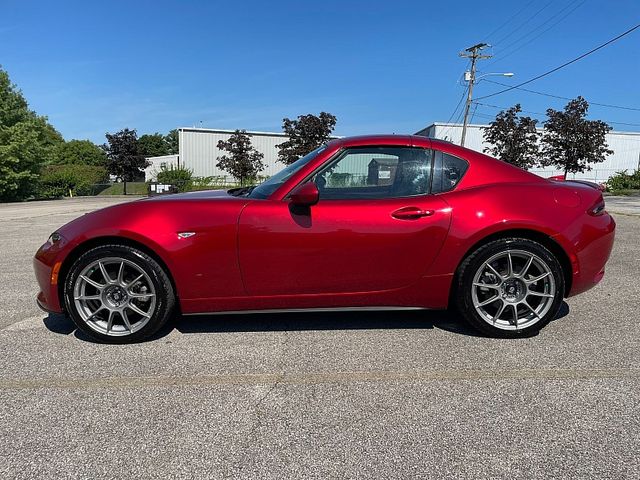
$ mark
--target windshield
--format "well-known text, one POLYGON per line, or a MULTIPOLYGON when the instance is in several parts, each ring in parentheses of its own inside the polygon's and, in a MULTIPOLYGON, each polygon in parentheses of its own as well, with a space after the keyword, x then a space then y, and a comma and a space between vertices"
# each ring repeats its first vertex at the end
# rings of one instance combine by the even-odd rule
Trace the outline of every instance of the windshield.
POLYGON ((287 180, 317 156, 321 152, 327 147, 323 145, 297 160, 261 184, 251 190, 248 196, 249 198, 266 199, 287 180))

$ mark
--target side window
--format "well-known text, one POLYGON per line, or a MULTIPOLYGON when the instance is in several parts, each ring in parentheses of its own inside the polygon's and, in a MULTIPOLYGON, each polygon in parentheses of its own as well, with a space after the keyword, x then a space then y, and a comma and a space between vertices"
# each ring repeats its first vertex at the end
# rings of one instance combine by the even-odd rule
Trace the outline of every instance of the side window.
POLYGON ((439 193, 452 190, 459 182, 468 168, 468 163, 464 160, 446 153, 439 151, 435 151, 434 156, 434 164, 433 179, 431 193, 439 193))
POLYGON ((429 194, 429 186, 431 175, 432 151, 413 147, 358 147, 345 150, 339 157, 315 175, 314 180, 320 192, 320 199, 381 199, 429 194))

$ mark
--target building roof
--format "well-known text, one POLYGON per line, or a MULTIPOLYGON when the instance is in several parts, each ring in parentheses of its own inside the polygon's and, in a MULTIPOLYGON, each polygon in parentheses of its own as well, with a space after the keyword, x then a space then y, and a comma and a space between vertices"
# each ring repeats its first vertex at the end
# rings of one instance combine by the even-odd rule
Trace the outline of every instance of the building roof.
MULTIPOLYGON (((181 131, 199 132, 206 133, 214 133, 233 134, 237 130, 219 129, 202 128, 192 127, 179 127, 178 130, 181 131)), ((263 136, 289 137, 287 135, 281 132, 272 132, 250 131, 244 131, 248 135, 263 136)))

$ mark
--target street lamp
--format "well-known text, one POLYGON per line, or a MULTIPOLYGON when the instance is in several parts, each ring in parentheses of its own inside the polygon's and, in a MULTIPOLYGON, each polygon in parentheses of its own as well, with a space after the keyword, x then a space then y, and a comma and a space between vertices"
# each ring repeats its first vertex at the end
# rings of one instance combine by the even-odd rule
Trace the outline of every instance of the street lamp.
MULTIPOLYGON (((508 72, 504 73, 487 73, 477 76, 476 76, 475 80, 478 81, 483 78, 487 76, 496 76, 513 77, 515 74, 511 72, 508 72)), ((471 74, 470 70, 465 72, 465 78, 464 76, 465 81, 470 81, 471 74)))
POLYGON ((464 80, 469 82, 469 85, 466 103, 461 140, 461 146, 464 146, 468 121, 469 112, 472 101, 473 84, 488 76, 496 76, 513 77, 514 73, 510 72, 502 73, 486 73, 476 77, 475 68, 475 62, 473 62, 471 70, 464 73, 464 80))

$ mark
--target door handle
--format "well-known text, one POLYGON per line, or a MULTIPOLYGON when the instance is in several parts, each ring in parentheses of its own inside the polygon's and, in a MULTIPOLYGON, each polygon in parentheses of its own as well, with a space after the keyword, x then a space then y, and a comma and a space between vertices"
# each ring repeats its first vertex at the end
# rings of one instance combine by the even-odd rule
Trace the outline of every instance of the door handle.
POLYGON ((406 220, 411 220, 429 216, 433 215, 436 212, 433 210, 424 210, 417 207, 404 207, 392 212, 391 216, 397 219, 406 220))

